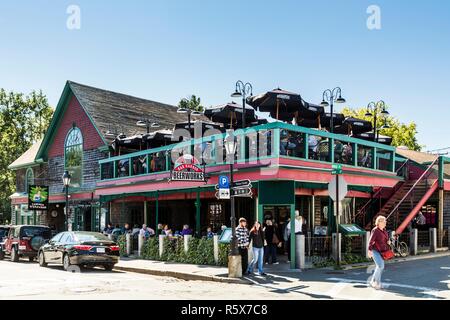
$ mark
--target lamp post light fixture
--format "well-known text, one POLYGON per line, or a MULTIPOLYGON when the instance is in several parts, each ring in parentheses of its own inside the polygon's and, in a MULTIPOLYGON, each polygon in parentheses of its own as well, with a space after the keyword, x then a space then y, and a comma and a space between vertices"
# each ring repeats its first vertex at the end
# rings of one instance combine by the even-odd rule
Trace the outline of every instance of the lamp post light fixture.
POLYGON ((333 133, 334 131, 334 124, 333 117, 334 111, 333 109, 334 103, 345 103, 346 101, 342 96, 340 87, 337 87, 332 90, 328 89, 323 92, 323 98, 321 103, 319 104, 323 107, 327 107, 329 106, 331 107, 330 112, 331 112, 330 125, 330 132, 333 133))
MULTIPOLYGON (((242 276, 242 259, 239 253, 238 248, 238 244, 236 234, 236 223, 235 202, 235 198, 232 193, 230 197, 231 213, 231 226, 232 232, 231 245, 231 249, 229 253, 228 261, 228 265, 229 277, 237 278, 242 276)), ((228 161, 230 161, 230 182, 231 194, 234 182, 234 162, 236 153, 237 145, 237 140, 232 130, 228 130, 227 134, 225 138, 224 144, 228 161)))
POLYGON ((145 119, 138 120, 136 123, 136 125, 147 128, 147 133, 150 133, 150 128, 159 128, 160 126, 154 119, 144 118, 145 119))
POLYGON ((65 217, 67 229, 70 233, 72 230, 72 222, 70 214, 69 205, 69 189, 71 178, 70 172, 66 170, 62 176, 63 184, 65 188, 65 198, 66 202, 65 211, 65 217))
POLYGON ((242 128, 245 128, 245 114, 246 108, 245 110, 246 104, 246 99, 248 96, 252 96, 253 94, 252 89, 253 91, 252 85, 248 82, 244 84, 241 80, 237 80, 236 85, 235 92, 231 94, 231 97, 236 98, 242 97, 242 108, 243 106, 242 115, 242 128))
POLYGON ((365 116, 368 117, 372 117, 373 115, 374 126, 373 124, 374 141, 377 142, 379 138, 379 131, 382 129, 386 129, 390 128, 387 122, 386 116, 390 113, 386 110, 386 106, 384 101, 381 100, 376 103, 374 102, 370 102, 367 107, 367 110, 365 116), (377 127, 378 113, 379 113, 383 116, 384 120, 384 124, 383 126, 379 128, 377 127))
MULTIPOLYGON (((177 111, 177 113, 183 114, 187 114, 188 116, 188 129, 190 132, 191 128, 191 116, 196 117, 202 115, 202 113, 198 111, 183 107, 179 107, 177 111)), ((188 99, 183 99, 188 105, 189 101, 188 99)))

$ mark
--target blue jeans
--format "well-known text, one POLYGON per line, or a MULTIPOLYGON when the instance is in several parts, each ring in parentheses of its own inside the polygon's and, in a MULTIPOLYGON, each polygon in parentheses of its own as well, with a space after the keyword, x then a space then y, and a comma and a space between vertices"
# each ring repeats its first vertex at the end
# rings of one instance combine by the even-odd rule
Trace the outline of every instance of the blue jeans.
POLYGON ((372 251, 373 255, 373 259, 376 265, 376 267, 374 272, 372 276, 372 281, 373 281, 378 284, 381 284, 381 276, 384 269, 384 261, 381 255, 378 251, 374 250, 372 251))
POLYGON ((253 258, 248 268, 247 272, 252 273, 254 268, 254 266, 257 262, 258 266, 258 271, 261 275, 263 272, 263 264, 264 248, 257 248, 253 247, 252 250, 253 254, 253 258))

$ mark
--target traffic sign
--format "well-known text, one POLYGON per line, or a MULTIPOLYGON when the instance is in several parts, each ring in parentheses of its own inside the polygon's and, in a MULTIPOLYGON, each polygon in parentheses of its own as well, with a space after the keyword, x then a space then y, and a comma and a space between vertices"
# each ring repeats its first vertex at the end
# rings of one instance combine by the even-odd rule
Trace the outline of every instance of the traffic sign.
POLYGON ((342 201, 345 197, 348 191, 348 185, 343 176, 338 176, 337 179, 333 177, 328 186, 328 190, 330 198, 335 202, 337 197, 337 201, 342 201), (336 185, 337 181, 335 180, 338 180, 339 186, 339 195, 336 197, 336 185))
POLYGON ((252 197, 252 190, 249 188, 236 188, 231 190, 231 196, 236 197, 252 197))
POLYGON ((244 188, 242 187, 250 188, 252 187, 251 182, 250 180, 247 179, 243 180, 235 181, 233 184, 233 188, 244 188))
POLYGON ((231 194, 230 193, 230 189, 219 189, 219 190, 216 194, 216 198, 221 199, 230 199, 231 194))
POLYGON ((336 175, 341 174, 343 173, 342 169, 342 165, 340 164, 332 164, 332 175, 336 175))
POLYGON ((230 184, 228 176, 219 176, 218 185, 219 185, 219 189, 228 189, 230 188, 230 184))

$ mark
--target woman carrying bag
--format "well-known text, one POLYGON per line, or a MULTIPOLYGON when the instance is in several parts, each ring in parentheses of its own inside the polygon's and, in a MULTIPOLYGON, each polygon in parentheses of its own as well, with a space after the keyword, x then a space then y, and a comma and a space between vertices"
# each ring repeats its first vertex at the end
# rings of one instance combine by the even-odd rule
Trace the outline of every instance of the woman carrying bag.
POLYGON ((389 236, 386 230, 385 230, 387 222, 385 216, 378 216, 375 222, 376 227, 372 230, 370 239, 369 240, 369 249, 368 253, 370 258, 374 260, 376 267, 370 281, 370 285, 374 288, 378 290, 382 288, 381 277, 382 273, 384 269, 384 260, 390 260, 394 255, 390 247, 390 243, 389 236))

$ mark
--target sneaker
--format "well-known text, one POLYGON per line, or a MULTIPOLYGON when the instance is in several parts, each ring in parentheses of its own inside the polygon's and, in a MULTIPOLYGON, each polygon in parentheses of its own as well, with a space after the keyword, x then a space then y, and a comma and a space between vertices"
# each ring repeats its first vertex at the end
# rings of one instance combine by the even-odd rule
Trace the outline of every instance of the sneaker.
POLYGON ((272 264, 277 265, 279 264, 279 262, 275 262, 272 264))
POLYGON ((263 272, 258 274, 260 276, 267 276, 267 274, 263 272))

